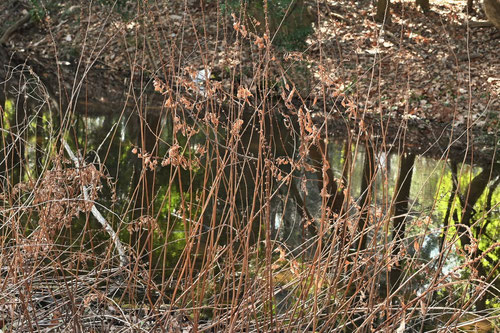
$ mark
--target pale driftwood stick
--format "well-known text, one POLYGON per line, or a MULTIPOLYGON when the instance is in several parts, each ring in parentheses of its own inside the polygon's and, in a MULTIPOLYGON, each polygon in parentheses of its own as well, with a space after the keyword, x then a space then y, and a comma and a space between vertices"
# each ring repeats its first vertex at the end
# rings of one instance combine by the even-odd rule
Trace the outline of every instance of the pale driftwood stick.
MULTIPOLYGON (((118 237, 118 236, 111 226, 102 215, 93 203, 92 204, 91 212, 94 216, 107 232, 111 238, 119 255, 120 259, 120 266, 122 267, 127 265, 129 261, 124 248, 118 237)), ((80 165, 78 158, 74 154, 70 147, 63 137, 62 142, 66 151, 73 162, 78 169, 80 165)), ((83 188, 84 200, 89 201, 88 189, 84 184, 83 188)))

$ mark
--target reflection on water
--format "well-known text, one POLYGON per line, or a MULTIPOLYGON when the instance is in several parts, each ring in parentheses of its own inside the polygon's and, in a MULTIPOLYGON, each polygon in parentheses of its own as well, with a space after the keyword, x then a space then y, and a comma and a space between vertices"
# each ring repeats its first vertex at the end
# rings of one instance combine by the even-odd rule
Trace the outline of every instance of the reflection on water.
MULTIPOLYGON (((98 162, 103 164, 111 178, 116 180, 113 190, 117 198, 116 203, 108 200, 113 196, 105 192, 99 199, 106 208, 111 204, 122 212, 127 209, 133 212, 142 208, 128 208, 131 193, 140 192, 136 187, 139 179, 146 179, 149 168, 143 169, 141 158, 132 152, 135 147, 150 154, 154 151, 157 156, 167 156, 172 136, 172 128, 168 121, 157 116, 151 118, 147 127, 136 116, 111 114, 91 117, 78 116, 74 128, 75 136, 88 162, 98 162), (161 128, 156 134, 154 128, 161 128), (144 143, 143 137, 150 138, 144 143)), ((446 215, 454 181, 450 166, 451 161, 438 160, 431 157, 416 156, 411 166, 413 171, 411 179, 409 201, 406 223, 409 227, 406 235, 414 236, 422 232, 420 225, 411 223, 430 216, 433 222, 426 227, 439 229, 446 215)), ((177 182, 171 182, 172 166, 165 166, 157 169, 154 180, 145 183, 151 197, 141 204, 149 209, 138 215, 158 214, 158 221, 177 220, 182 193, 189 191, 194 194, 203 188, 202 178, 181 168, 183 189, 179 188, 177 182), (166 206, 162 193, 168 188, 170 195, 169 202, 166 206), (154 203, 163 205, 158 213, 154 207, 154 203)), ((394 149, 390 151, 379 151, 375 148, 374 182, 370 184, 373 199, 378 210, 378 219, 394 213, 390 211, 391 203, 400 173, 401 155, 394 149)), ((303 235, 303 215, 290 188, 284 187, 278 191, 273 202, 273 227, 276 237, 288 246, 292 251, 304 242, 303 235)), ((357 147, 353 144, 350 150, 352 156, 350 177, 344 181, 359 210, 362 203, 360 199, 363 195, 363 174, 366 167, 367 150, 362 144, 357 147)), ((299 171, 296 176, 302 183, 293 184, 311 212, 319 212, 321 207, 321 196, 317 188, 317 173, 312 171, 299 171)), ((346 149, 346 141, 331 140, 328 146, 330 162, 335 178, 340 180, 345 173, 346 149)), ((469 182, 482 171, 481 167, 471 167, 465 164, 461 167, 460 184, 463 189, 469 182)), ((430 234, 422 245, 431 254, 435 255, 438 251, 437 234, 430 234)), ((482 200, 483 207, 475 208, 475 214, 486 214, 478 210, 486 208, 486 200, 489 192, 485 189, 482 200)), ((205 137, 201 135, 190 140, 191 147, 203 144, 205 137)), ((249 149, 243 149, 241 153, 252 155, 258 143, 252 142, 249 149)), ((242 136, 243 140, 255 140, 249 132, 242 136)), ((489 195, 494 202, 500 194, 498 190, 494 193, 489 195)), ((493 186, 497 170, 492 170, 491 184, 493 186)), ((489 216, 494 219, 498 213, 498 209, 494 209, 489 216)), ((251 177, 245 177, 246 187, 251 187, 250 181, 251 177)), ((31 145, 27 155, 34 155, 34 149, 31 145)), ((240 197, 243 211, 245 199, 240 197)), ((253 191, 248 191, 244 196, 249 197, 253 191)), ((174 232, 182 232, 180 225, 174 232)), ((200 168, 196 171, 200 173, 204 171, 200 168)))
MULTIPOLYGON (((389 148, 372 141, 347 142, 331 137, 327 146, 317 142, 307 147, 291 132, 299 130, 281 120, 266 120, 264 129, 260 129, 257 117, 218 131, 201 126, 195 131, 192 123, 157 114, 111 113, 104 115, 76 115, 67 139, 89 164, 96 164, 108 178, 103 184, 97 202, 124 243, 128 244, 137 263, 150 262, 154 279, 176 290, 177 276, 187 276, 182 264, 192 261, 197 270, 189 273, 191 279, 215 261, 224 269, 224 256, 233 256, 242 262, 249 261, 243 249, 272 240, 275 251, 270 256, 286 256, 305 261, 326 250, 319 248, 317 239, 336 239, 335 252, 346 248, 346 262, 352 262, 357 249, 363 253, 370 253, 390 237, 394 240, 390 255, 395 260, 389 278, 381 276, 376 282, 379 287, 385 283, 394 290, 400 286, 405 273, 402 269, 407 261, 433 262, 430 268, 446 273, 461 260, 451 249, 457 242, 472 255, 479 256, 498 239, 499 208, 498 169, 496 165, 471 166, 452 159, 446 160, 414 154, 406 148, 389 148), (210 251, 224 254, 214 260, 210 251), (259 131, 266 133, 265 141, 259 136, 259 131), (232 137, 239 137, 238 142, 232 142, 232 137), (472 249, 476 238, 478 247, 472 249)), ((51 154, 40 154, 44 147, 49 147, 54 125, 48 115, 39 115, 28 129, 26 146, 21 147, 27 168, 12 168, 25 181, 36 179, 43 169, 52 167, 46 163, 51 154)), ((83 233, 76 228, 86 228, 86 216, 82 214, 65 236, 70 243, 83 236, 96 243, 93 250, 105 254, 107 249, 98 244, 108 237, 90 217, 90 231, 83 233)), ((290 293, 285 287, 290 278, 278 274, 275 284, 284 287, 276 295, 279 310, 291 306, 290 293)), ((6 140, 2 150, 2 171, 20 163, 6 140)), ((485 274, 497 259, 494 250, 474 268, 485 274)), ((405 287, 420 293, 430 282, 423 276, 405 287)), ((488 298, 482 297, 476 305, 484 308, 488 298)), ((3 184, 11 176, 2 172, 3 184)))

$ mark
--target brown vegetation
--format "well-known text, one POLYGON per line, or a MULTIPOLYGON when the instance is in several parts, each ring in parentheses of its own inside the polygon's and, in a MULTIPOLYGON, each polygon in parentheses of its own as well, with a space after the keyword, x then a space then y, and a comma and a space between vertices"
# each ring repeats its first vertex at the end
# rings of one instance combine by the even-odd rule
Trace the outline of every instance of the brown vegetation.
POLYGON ((423 15, 412 3, 396 2, 391 5, 392 25, 382 27, 371 19, 368 1, 339 3, 331 1, 175 1, 163 3, 120 0, 111 4, 103 0, 90 3, 46 1, 32 2, 30 25, 21 20, 23 2, 0 2, 7 37, 0 51, 0 330, 4 332, 275 332, 418 332, 474 330, 487 333, 498 328, 500 168, 497 151, 499 126, 496 44, 486 31, 467 31, 462 24, 466 17, 456 3, 434 4, 433 13, 423 15))

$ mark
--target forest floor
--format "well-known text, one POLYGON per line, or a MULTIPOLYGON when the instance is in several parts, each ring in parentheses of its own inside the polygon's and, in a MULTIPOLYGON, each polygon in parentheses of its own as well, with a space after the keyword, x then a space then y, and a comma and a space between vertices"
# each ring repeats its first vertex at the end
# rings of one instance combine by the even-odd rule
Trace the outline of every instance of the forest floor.
MULTIPOLYGON (((495 38, 496 28, 468 28, 468 21, 484 20, 482 9, 477 8, 477 17, 464 14, 465 1, 431 1, 431 14, 423 14, 411 1, 395 1, 391 4, 392 23, 384 27, 373 20, 374 7, 366 1, 340 3, 328 0, 310 3, 310 9, 319 17, 303 51, 290 51, 274 48, 269 66, 278 78, 287 77, 288 94, 292 85, 296 87, 295 93, 311 100, 339 101, 344 105, 355 106, 350 112, 376 115, 398 115, 406 118, 480 128, 490 134, 496 133, 500 125, 500 56, 500 38, 495 38)), ((203 69, 221 73, 238 67, 239 83, 255 92, 257 70, 262 69, 259 56, 262 35, 246 32, 245 21, 239 21, 236 15, 224 14, 214 0, 201 7, 198 0, 170 2, 161 8, 137 9, 131 2, 121 1, 114 8, 99 0, 91 7, 81 8, 75 0, 57 4, 42 21, 26 24, 9 38, 8 49, 38 63, 48 77, 56 73, 63 77, 67 88, 71 89, 77 68, 92 68, 96 71, 88 73, 89 95, 109 94, 115 89, 120 99, 127 90, 120 88, 134 73, 136 78, 149 73, 161 75, 161 64, 176 62, 179 73, 195 73, 203 69)), ((22 16, 23 7, 11 0, 0 4, 0 31, 4 31, 22 16)), ((44 8, 32 9, 34 13, 44 8)), ((231 80, 226 80, 230 90, 231 80)))

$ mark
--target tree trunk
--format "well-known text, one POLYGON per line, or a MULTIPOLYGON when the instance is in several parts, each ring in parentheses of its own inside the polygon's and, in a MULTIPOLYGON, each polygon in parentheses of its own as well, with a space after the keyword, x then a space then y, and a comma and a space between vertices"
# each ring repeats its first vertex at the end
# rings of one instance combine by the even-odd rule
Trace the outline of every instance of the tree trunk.
POLYGON ((317 145, 311 145, 309 152, 309 155, 315 168, 319 180, 318 184, 318 188, 321 193, 323 187, 325 187, 329 196, 327 201, 327 205, 334 213, 340 214, 342 210, 344 200, 344 196, 343 192, 338 191, 338 185, 335 180, 332 168, 326 169, 326 174, 323 174, 323 167, 324 161, 329 161, 327 149, 327 145, 321 139, 317 145))
MULTIPOLYGON (((415 154, 403 154, 401 158, 399 177, 395 189, 394 216, 394 225, 392 241, 393 241, 393 249, 391 255, 393 258, 399 256, 403 247, 403 241, 405 237, 405 226, 408 210, 412 176, 415 158, 415 154)), ((401 277, 403 270, 404 261, 402 258, 398 258, 396 264, 392 266, 390 273, 391 290, 397 289, 401 282, 401 277)))
POLYGON ((473 13, 474 11, 473 4, 473 0, 467 0, 467 5, 465 9, 466 12, 469 13, 473 13))
POLYGON ((358 231, 360 238, 358 242, 356 247, 357 251, 366 249, 366 227, 369 215, 369 211, 371 199, 372 191, 372 184, 375 173, 375 156, 374 152, 373 147, 370 142, 366 142, 366 148, 365 159, 362 178, 360 190, 360 197, 359 202, 361 209, 360 217, 358 221, 358 231))
POLYGON ((424 13, 428 13, 430 10, 429 0, 416 0, 416 4, 422 9, 424 13))
POLYGON ((388 24, 391 22, 390 9, 390 0, 378 0, 377 3, 376 13, 375 20, 380 23, 388 24))
MULTIPOLYGON (((456 227, 460 240, 460 245, 465 252, 469 252, 468 249, 472 246, 470 254, 470 259, 473 260, 481 256, 484 253, 480 249, 473 246, 471 236, 469 232, 470 228, 474 233, 476 238, 480 239, 481 230, 479 225, 476 225, 474 216, 475 212, 474 207, 486 188, 491 178, 491 170, 483 169, 483 171, 475 177, 469 184, 466 191, 466 195, 465 199, 461 200, 463 212, 460 222, 458 220, 458 216, 455 217, 456 227)), ((479 260, 472 265, 471 269, 477 271, 478 276, 486 278, 488 275, 486 270, 481 260, 479 260)), ((475 304, 477 312, 485 309, 487 296, 486 293, 477 299, 475 304)))
POLYGON ((484 10, 487 17, 489 21, 499 29, 500 29, 500 0, 484 0, 484 10))

